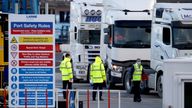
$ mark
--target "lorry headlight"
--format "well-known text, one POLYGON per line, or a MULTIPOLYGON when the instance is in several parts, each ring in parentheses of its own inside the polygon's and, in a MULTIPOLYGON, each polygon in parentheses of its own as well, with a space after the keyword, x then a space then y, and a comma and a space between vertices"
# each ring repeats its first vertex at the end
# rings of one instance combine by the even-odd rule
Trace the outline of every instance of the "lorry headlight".
POLYGON ((115 65, 114 66, 113 64, 112 69, 117 72, 121 72, 123 69, 123 67, 115 65))
POLYGON ((84 12, 85 15, 88 15, 89 14, 89 10, 87 8, 84 12))
POLYGON ((95 10, 91 10, 90 12, 92 16, 93 15, 95 14, 95 10))
POLYGON ((102 11, 101 13, 101 10, 97 10, 96 14, 99 15, 101 15, 102 11))

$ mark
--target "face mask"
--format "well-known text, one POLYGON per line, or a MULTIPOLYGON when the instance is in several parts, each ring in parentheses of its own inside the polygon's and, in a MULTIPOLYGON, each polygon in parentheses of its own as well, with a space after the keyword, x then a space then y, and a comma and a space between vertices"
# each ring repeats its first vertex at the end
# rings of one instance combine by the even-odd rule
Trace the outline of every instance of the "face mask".
POLYGON ((142 64, 140 63, 142 62, 137 62, 138 65, 142 64))

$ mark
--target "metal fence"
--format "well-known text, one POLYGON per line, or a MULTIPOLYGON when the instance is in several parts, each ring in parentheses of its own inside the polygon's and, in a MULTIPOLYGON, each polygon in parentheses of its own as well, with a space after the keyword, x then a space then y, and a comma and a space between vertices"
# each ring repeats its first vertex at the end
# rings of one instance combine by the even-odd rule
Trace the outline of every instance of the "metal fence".
POLYGON ((59 108, 58 104, 59 100, 59 96, 62 96, 58 94, 60 94, 64 92, 62 91, 66 91, 66 98, 65 102, 66 100, 65 108, 70 108, 70 100, 71 102, 70 96, 69 96, 71 92, 73 92, 77 95, 74 97, 76 97, 74 101, 73 99, 75 106, 75 108, 81 108, 79 104, 79 101, 82 101, 83 102, 83 106, 84 106, 83 108, 117 108, 121 108, 121 94, 120 90, 101 90, 79 89, 67 90, 59 89, 61 90, 56 90, 56 108, 59 108), (96 101, 92 101, 90 97, 91 97, 91 92, 93 92, 93 91, 97 92, 97 97, 96 101), (100 102, 99 96, 100 90, 103 94, 103 97, 107 100, 101 101, 100 102), (112 98, 113 100, 110 99, 112 98), (111 105, 112 104, 114 105, 111 105), (115 105, 117 106, 114 106, 115 105))
MULTIPOLYGON (((62 108, 121 108, 121 94, 120 90, 102 90, 78 89, 56 89, 55 94, 55 107, 53 108, 60 108, 59 105, 59 101, 61 101, 66 104, 64 105, 66 106, 62 106, 62 108), (91 92, 93 92, 93 91, 97 92, 97 97, 96 101, 93 101, 91 98, 91 92), (101 96, 105 99, 104 101, 100 101, 99 94, 101 91, 103 94, 103 96, 101 96), (67 92, 66 93, 66 99, 63 99, 63 91, 67 92), (74 93, 73 98, 72 100, 71 95, 71 94, 74 93), (80 103, 80 102, 82 102, 81 106, 80 103), (72 105, 74 106, 71 106, 72 105)), ((31 106, 28 106, 28 91, 35 91, 34 97, 32 98, 35 98, 35 106, 34 104, 33 108, 38 108, 37 102, 38 100, 37 92, 42 91, 46 92, 45 93, 45 95, 46 105, 42 108, 48 108, 48 101, 49 97, 48 96, 48 91, 50 90, 31 90, 25 89, 25 97, 24 101, 25 105, 22 107, 26 108, 30 107, 31 108, 31 106)), ((3 108, 7 108, 8 107, 7 96, 8 91, 5 88, 4 91, 4 99, 2 104, 3 108)), ((16 105, 14 108, 18 108, 16 105)), ((9 99, 8 101, 10 101, 9 99)))

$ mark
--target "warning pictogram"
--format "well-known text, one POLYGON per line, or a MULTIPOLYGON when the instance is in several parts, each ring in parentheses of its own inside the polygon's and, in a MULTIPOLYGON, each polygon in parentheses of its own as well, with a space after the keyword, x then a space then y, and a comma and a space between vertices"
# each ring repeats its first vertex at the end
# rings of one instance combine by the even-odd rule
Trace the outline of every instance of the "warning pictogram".
POLYGON ((17 55, 17 52, 11 52, 12 57, 15 59, 17 55))
POLYGON ((12 61, 11 62, 12 67, 13 66, 17 66, 17 62, 18 61, 14 60, 12 61))
POLYGON ((17 49, 17 45, 13 44, 12 46, 11 44, 11 49, 12 51, 16 51, 17 49))
POLYGON ((13 37, 11 41, 11 43, 18 43, 15 37, 13 37))

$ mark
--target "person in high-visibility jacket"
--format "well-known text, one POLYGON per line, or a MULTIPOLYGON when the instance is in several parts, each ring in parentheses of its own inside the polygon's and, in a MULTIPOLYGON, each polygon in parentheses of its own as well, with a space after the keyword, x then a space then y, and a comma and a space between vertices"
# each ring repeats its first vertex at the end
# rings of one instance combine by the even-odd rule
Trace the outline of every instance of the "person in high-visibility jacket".
MULTIPOLYGON (((106 77, 104 65, 102 62, 101 58, 98 56, 95 58, 95 62, 91 64, 90 71, 90 83, 93 84, 93 89, 95 90, 99 89, 100 90, 102 90, 103 86, 104 83, 105 85, 106 77)), ((92 96, 94 102, 96 100, 96 96, 97 92, 95 91, 93 91, 92 96)), ((101 101, 103 101, 102 96, 102 92, 100 91, 99 96, 101 101)))
POLYGON ((143 68, 143 66, 141 64, 141 60, 139 57, 136 61, 135 65, 134 63, 131 69, 131 73, 130 71, 131 75, 131 77, 133 84, 133 90, 134 96, 133 101, 136 102, 141 102, 141 98, 140 93, 141 95, 140 85, 142 78, 142 74, 144 73, 143 68))
MULTIPOLYGON (((66 88, 68 87, 68 89, 72 89, 73 78, 72 67, 71 58, 69 53, 67 53, 64 58, 65 59, 61 62, 60 66, 60 70, 62 75, 63 89, 67 89, 66 88)), ((66 91, 64 90, 63 93, 64 100, 66 97, 66 91)))

